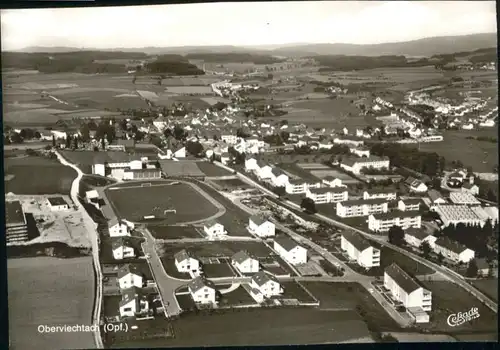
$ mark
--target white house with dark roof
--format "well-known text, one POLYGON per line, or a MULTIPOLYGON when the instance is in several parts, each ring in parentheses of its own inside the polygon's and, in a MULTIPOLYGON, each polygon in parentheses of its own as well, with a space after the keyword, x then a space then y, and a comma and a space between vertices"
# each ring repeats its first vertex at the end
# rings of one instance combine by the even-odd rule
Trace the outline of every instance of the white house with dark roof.
POLYGON ((341 249, 348 254, 349 258, 357 262, 357 264, 367 269, 378 266, 380 266, 380 258, 381 254, 380 250, 374 247, 366 240, 357 234, 349 231, 344 231, 341 236, 341 249))
POLYGON ((388 204, 387 200, 375 198, 376 199, 360 200, 349 200, 336 203, 336 214, 341 217, 356 217, 367 216, 372 214, 381 213, 386 213, 388 210, 388 204))
POLYGON ((275 238, 274 243, 274 250, 287 262, 292 265, 299 265, 307 263, 307 249, 298 244, 299 243, 288 237, 284 236, 275 238))
POLYGON ((355 174, 360 174, 363 168, 384 169, 390 169, 390 163, 389 158, 385 157, 377 157, 373 156, 369 158, 347 157, 343 157, 341 163, 340 161, 339 166, 347 171, 351 172, 355 174))
POLYGON ((278 280, 273 276, 263 271, 261 271, 253 275, 251 280, 250 287, 258 290, 264 297, 268 298, 279 295, 283 293, 283 289, 280 284, 278 280))
POLYGON ((240 251, 232 256, 231 261, 232 266, 236 269, 241 273, 254 273, 259 272, 259 261, 253 257, 246 251, 240 251))
POLYGON ((307 198, 310 198, 317 204, 333 203, 340 202, 348 200, 348 191, 346 187, 327 187, 325 188, 308 188, 305 194, 307 198))
POLYGON ((432 293, 428 290, 422 287, 418 281, 413 278, 407 273, 394 263, 384 269, 384 287, 390 291, 392 298, 401 303, 407 308, 410 313, 418 313, 419 317, 416 319, 417 323, 425 323, 429 322, 429 316, 424 312, 428 312, 432 310, 432 293))
POLYGON ((462 192, 470 193, 471 194, 475 196, 477 196, 479 193, 479 187, 475 184, 468 183, 464 183, 461 188, 462 192))
POLYGON ((410 177, 405 180, 405 183, 409 188, 411 192, 419 193, 423 193, 428 191, 428 187, 421 181, 412 177, 410 177))
POLYGON ((48 198, 47 199, 47 204, 51 211, 62 211, 69 210, 69 206, 65 199, 61 197, 50 197, 48 198))
POLYGON ((335 188, 336 187, 345 187, 347 186, 343 185, 342 181, 340 178, 336 178, 332 176, 328 176, 324 178, 323 177, 322 182, 323 184, 329 187, 335 188))
POLYGON ((404 239, 408 244, 418 248, 419 247, 420 247, 423 242, 427 242, 432 249, 437 239, 435 236, 427 232, 423 229, 410 228, 410 229, 405 230, 404 239))
POLYGON ((373 199, 378 199, 395 200, 397 197, 397 193, 395 190, 387 188, 383 188, 379 189, 368 189, 363 192, 363 198, 364 200, 373 199))
POLYGON ((220 137, 222 141, 230 145, 236 144, 238 139, 236 133, 232 130, 225 130, 227 131, 222 131, 221 136, 222 137, 220 137))
POLYGON ((195 303, 206 304, 216 304, 216 288, 214 283, 200 276, 192 280, 188 284, 188 289, 195 303))
POLYGON ((452 261, 455 263, 467 263, 475 257, 475 252, 471 249, 467 248, 466 246, 454 241, 453 241, 446 237, 440 237, 435 241, 433 249, 436 254, 441 254, 447 259, 452 261))
POLYGON ((402 211, 418 211, 420 208, 421 200, 412 198, 410 199, 400 199, 398 202, 398 209, 402 211))
POLYGON ((249 218, 249 223, 248 228, 249 232, 261 238, 266 237, 270 237, 275 235, 275 224, 267 219, 260 215, 254 215, 249 218))
POLYGON ((320 188, 321 186, 321 182, 310 181, 302 179, 290 179, 286 185, 285 184, 285 189, 287 193, 291 194, 295 194, 306 193, 307 189, 312 188, 320 188))
POLYGON ((174 254, 175 265, 179 273, 188 273, 192 274, 196 276, 199 275, 201 269, 200 266, 200 261, 189 251, 184 249, 174 254))
POLYGON ((123 266, 118 270, 118 282, 121 289, 125 289, 129 288, 134 287, 142 288, 144 283, 142 274, 137 266, 131 264, 127 264, 123 266))
POLYGON ((134 224, 126 220, 122 219, 118 219, 117 217, 113 217, 108 221, 108 225, 110 237, 116 237, 129 236, 131 235, 131 231, 135 228, 134 224))
POLYGON ((128 258, 135 258, 135 251, 131 243, 130 238, 125 236, 126 237, 116 237, 112 239, 111 244, 113 256, 115 260, 120 260, 128 258))
POLYGON ((132 317, 147 313, 149 312, 149 303, 146 296, 142 294, 140 288, 133 287, 122 291, 122 298, 119 304, 119 309, 120 317, 132 317))
POLYGON ((359 157, 362 157, 369 158, 371 154, 370 153, 370 149, 366 147, 361 147, 351 146, 349 149, 350 153, 354 154, 359 157))
POLYGON ((259 169, 258 163, 256 159, 254 158, 249 158, 245 159, 245 171, 254 171, 259 169))
POLYGON ((215 221, 210 221, 204 224, 204 231, 208 238, 213 239, 219 238, 223 237, 227 235, 227 231, 225 229, 223 225, 215 221))

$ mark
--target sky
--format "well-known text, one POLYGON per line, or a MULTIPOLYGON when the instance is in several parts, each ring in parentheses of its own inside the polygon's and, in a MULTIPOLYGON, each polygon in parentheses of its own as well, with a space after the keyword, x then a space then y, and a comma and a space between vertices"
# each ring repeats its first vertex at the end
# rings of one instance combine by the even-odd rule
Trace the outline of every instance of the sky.
POLYGON ((370 1, 308 1, 302 2, 218 3, 116 7, 1 10, 1 20, 2 50, 15 50, 31 46, 65 46, 83 48, 125 48, 221 45, 249 46, 300 43, 337 43, 370 44, 413 40, 428 37, 496 32, 496 12, 495 1, 392 1, 388 2, 370 1))

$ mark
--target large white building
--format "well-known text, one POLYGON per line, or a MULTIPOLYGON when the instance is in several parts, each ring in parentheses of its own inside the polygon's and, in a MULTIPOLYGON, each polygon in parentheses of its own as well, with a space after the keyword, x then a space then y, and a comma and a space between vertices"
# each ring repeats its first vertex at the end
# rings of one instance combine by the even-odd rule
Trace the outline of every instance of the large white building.
POLYGON ((286 184, 285 188, 286 192, 290 194, 297 194, 306 193, 307 189, 314 188, 320 188, 321 186, 321 182, 308 181, 301 179, 292 179, 286 184))
POLYGON ((437 205, 433 207, 433 210, 439 215, 444 227, 451 225, 456 225, 461 223, 467 225, 475 226, 477 225, 484 226, 485 220, 479 217, 469 206, 463 205, 451 205, 448 204, 444 205, 437 205))
POLYGON ((447 259, 452 261, 456 263, 467 263, 475 257, 475 252, 463 245, 457 242, 453 241, 446 237, 440 237, 435 241, 433 249, 436 254, 440 254, 447 259))
POLYGON ((360 174, 363 168, 371 168, 380 170, 381 169, 390 169, 390 162, 388 158, 384 157, 377 157, 373 156, 369 158, 345 157, 341 159, 343 160, 339 163, 340 167, 346 170, 355 174, 360 174))
POLYGON ((292 239, 284 236, 275 238, 274 243, 274 250, 287 262, 292 265, 298 265, 307 263, 307 249, 303 247, 296 242, 292 239))
POLYGON ((280 284, 278 280, 273 276, 263 271, 261 271, 253 275, 251 280, 250 287, 258 290, 264 297, 268 298, 279 295, 283 293, 283 289, 280 284))
POLYGON ((394 200, 397 198, 397 193, 395 190, 391 189, 368 189, 363 192, 363 198, 364 200, 371 199, 386 199, 387 201, 394 200))
POLYGON ((317 204, 334 203, 348 200, 348 191, 346 187, 334 187, 328 188, 308 188, 306 191, 306 197, 311 199, 317 204))
POLYGON ((175 263, 178 272, 183 273, 190 273, 196 275, 198 275, 200 271, 200 261, 189 251, 183 249, 174 255, 175 263))
MULTIPOLYGON (((394 263, 385 269, 384 274, 384 287, 390 291, 392 298, 403 304, 403 306, 407 308, 410 313, 416 313, 415 310, 421 310, 424 312, 428 312, 432 310, 432 293, 428 290, 422 287, 416 280, 394 263)), ((420 323, 424 323, 429 322, 428 314, 426 318, 425 313, 419 312, 420 316, 416 321, 420 323)))
POLYGON ((449 196, 450 199, 453 204, 470 205, 480 205, 481 203, 474 195, 468 192, 451 192, 449 196))
POLYGON ((420 208, 421 200, 419 199, 400 199, 398 202, 398 209, 401 211, 418 211, 420 208))
POLYGON ((260 215, 254 215, 249 218, 249 223, 248 228, 249 232, 259 237, 270 237, 275 235, 275 224, 267 219, 260 215))
POLYGON ((410 245, 419 248, 423 242, 427 242, 432 249, 437 239, 437 238, 431 234, 430 234, 423 229, 419 229, 411 228, 405 231, 404 240, 410 245))
POLYGON ((374 247, 366 240, 357 234, 353 233, 349 231, 342 232, 341 241, 341 249, 345 251, 351 259, 356 261, 358 265, 368 269, 373 267, 380 266, 380 250, 374 247))
POLYGON ((366 200, 350 200, 342 202, 338 202, 336 206, 336 212, 337 216, 344 217, 355 217, 368 216, 372 214, 379 213, 386 213, 388 210, 388 202, 384 199, 370 199, 366 200))
POLYGON ((240 272, 244 274, 249 273, 254 273, 259 272, 259 261, 255 258, 251 256, 248 252, 244 251, 240 251, 233 255, 231 261, 232 266, 240 272))
POLYGON ((421 214, 417 211, 407 211, 395 210, 390 212, 375 214, 370 215, 368 219, 368 227, 371 231, 378 232, 384 232, 388 231, 392 226, 396 226, 400 227, 404 230, 411 228, 421 228, 421 214))
POLYGON ((227 235, 227 232, 222 224, 218 223, 214 221, 210 221, 204 224, 204 231, 208 238, 210 239, 214 239, 221 238, 227 235))

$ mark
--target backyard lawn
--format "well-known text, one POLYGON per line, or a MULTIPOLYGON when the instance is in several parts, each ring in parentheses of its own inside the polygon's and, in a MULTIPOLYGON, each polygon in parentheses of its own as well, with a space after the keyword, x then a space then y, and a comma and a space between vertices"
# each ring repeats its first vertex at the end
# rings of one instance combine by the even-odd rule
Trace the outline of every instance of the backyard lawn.
POLYGON ((494 278, 490 279, 481 279, 473 280, 472 283, 475 287, 491 298, 495 301, 498 302, 498 280, 497 278, 494 278))

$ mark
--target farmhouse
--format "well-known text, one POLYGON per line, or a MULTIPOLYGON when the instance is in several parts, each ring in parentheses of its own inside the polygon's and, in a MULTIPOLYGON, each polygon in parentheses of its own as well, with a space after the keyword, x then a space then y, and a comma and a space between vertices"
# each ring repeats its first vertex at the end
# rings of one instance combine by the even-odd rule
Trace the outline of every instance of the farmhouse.
POLYGON ((122 180, 149 180, 160 179, 161 177, 161 171, 160 169, 152 168, 147 168, 145 169, 128 169, 124 170, 123 176, 122 180))
POLYGON ((353 173, 354 174, 361 174, 363 168, 384 169, 390 169, 390 160, 386 157, 377 157, 373 156, 368 158, 347 157, 343 158, 339 165, 339 166, 345 170, 353 173))
POLYGON ((240 251, 233 255, 231 261, 232 266, 236 268, 240 273, 255 273, 259 271, 259 261, 253 257, 246 251, 240 251))
POLYGON ((480 205, 481 203, 480 201, 475 198, 475 196, 468 192, 451 192, 449 196, 452 203, 456 204, 465 205, 480 205))
POLYGON ((433 248, 437 238, 431 234, 427 233, 425 230, 419 229, 411 228, 405 231, 404 239, 408 244, 418 248, 419 247, 420 247, 423 242, 428 242, 429 246, 433 248))
POLYGON ((446 237, 439 237, 435 242, 433 249, 436 254, 440 254, 447 259, 455 263, 467 263, 475 257, 475 252, 463 245, 457 242, 453 241, 446 237))
POLYGON ((195 303, 206 304, 216 304, 216 289, 214 283, 200 276, 192 280, 188 284, 188 289, 195 303))
POLYGON ((392 226, 396 226, 400 227, 404 230, 411 228, 421 228, 421 214, 417 211, 405 211, 395 210, 390 212, 374 214, 370 215, 368 219, 368 227, 371 231, 380 232, 385 232, 389 230, 392 226))
POLYGON ((301 179, 292 179, 287 183, 285 187, 286 193, 292 194, 296 194, 305 193, 308 189, 313 188, 320 188, 321 186, 321 182, 309 182, 305 180, 301 179))
POLYGON ((136 265, 126 264, 119 269, 118 274, 118 282, 121 290, 126 289, 136 286, 134 287, 142 288, 144 284, 142 273, 141 273, 136 265))
POLYGON ((264 297, 268 298, 279 295, 283 293, 283 289, 278 281, 275 277, 270 275, 263 271, 261 271, 252 276, 250 287, 257 289, 264 297))
POLYGON ((440 217, 443 223, 444 227, 450 225, 456 225, 460 223, 467 225, 475 226, 477 225, 484 226, 485 220, 481 219, 471 208, 465 205, 445 204, 447 205, 438 205, 433 209, 440 217))
POLYGON ((346 186, 342 184, 342 180, 340 178, 336 178, 332 176, 328 176, 322 179, 322 183, 329 187, 333 187, 331 188, 338 187, 344 187, 346 186))
POLYGON ((69 206, 67 202, 61 197, 50 197, 47 199, 47 203, 51 211, 60 211, 69 210, 69 206))
POLYGON ((306 191, 306 197, 312 199, 316 204, 333 203, 344 201, 348 201, 348 192, 346 187, 335 187, 333 188, 308 188, 306 191))
POLYGON ((5 209, 6 231, 6 243, 9 244, 23 242, 28 240, 28 231, 26 218, 21 203, 18 201, 5 201, 5 209))
POLYGON ((372 246, 369 242, 358 235, 349 231, 343 231, 341 238, 341 249, 345 251, 348 255, 350 259, 355 260, 357 264, 367 269, 377 266, 380 266, 380 250, 372 246))
POLYGON ((135 251, 129 237, 117 237, 112 239, 111 245, 113 256, 115 260, 121 260, 127 258, 131 258, 135 257, 135 251))
POLYGON ((419 180, 412 177, 408 177, 405 181, 405 183, 409 188, 411 192, 421 193, 426 192, 427 192, 428 188, 423 182, 419 180))
POLYGON ((398 209, 401 211, 418 211, 420 208, 421 200, 419 199, 400 199, 398 202, 398 209))
POLYGON ((424 311, 431 311, 432 307, 432 293, 421 286, 419 282, 418 282, 397 265, 393 263, 384 270, 384 287, 389 290, 394 299, 402 303, 405 308, 420 308, 424 311))
POLYGON ((129 236, 131 235, 131 231, 135 228, 134 224, 128 221, 121 219, 116 218, 118 217, 113 217, 108 221, 108 225, 110 237, 114 237, 129 236))
POLYGON ((292 265, 298 265, 307 263, 307 249, 303 247, 293 240, 291 238, 283 236, 284 237, 277 237, 274 241, 274 250, 286 261, 292 265))
POLYGON ((338 202, 336 206, 336 212, 337 216, 344 217, 354 217, 367 216, 371 214, 380 213, 386 213, 388 210, 388 202, 384 199, 379 199, 375 199, 361 200, 350 200, 342 202, 338 202))
POLYGON ((446 204, 447 203, 443 196, 437 191, 433 189, 432 189, 428 191, 427 195, 432 205, 446 204))
POLYGON ((267 219, 259 215, 254 215, 249 218, 249 224, 248 228, 249 232, 258 236, 259 237, 269 237, 275 235, 275 224, 271 222, 267 219))
POLYGON ((122 299, 119 304, 120 317, 132 317, 141 315, 149 313, 149 303, 146 296, 142 295, 141 290, 135 287, 133 287, 122 291, 122 299))
POLYGON ((210 221, 204 224, 204 231, 208 238, 212 239, 219 238, 223 237, 223 236, 227 235, 227 232, 222 224, 218 223, 214 221, 210 221))
POLYGON ((396 191, 388 188, 382 188, 380 189, 368 189, 363 192, 363 198, 364 200, 373 199, 385 199, 388 201, 397 199, 397 195, 396 191))
POLYGON ((174 254, 175 264, 178 272, 183 273, 189 273, 198 276, 201 270, 200 261, 189 251, 184 249, 174 254))

